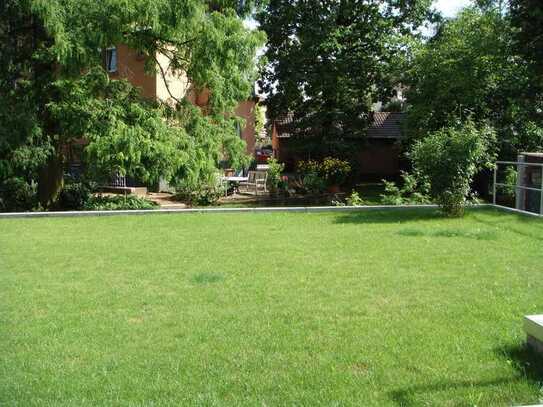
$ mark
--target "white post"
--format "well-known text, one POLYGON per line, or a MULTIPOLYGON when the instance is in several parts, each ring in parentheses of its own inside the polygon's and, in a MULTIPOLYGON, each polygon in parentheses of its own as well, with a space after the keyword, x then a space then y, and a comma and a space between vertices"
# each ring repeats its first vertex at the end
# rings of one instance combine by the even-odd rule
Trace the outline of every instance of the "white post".
POLYGON ((496 195, 496 190, 497 174, 497 170, 498 164, 496 163, 494 167, 493 178, 493 203, 495 206, 497 202, 496 195))
POLYGON ((543 167, 541 167, 541 182, 540 199, 540 213, 543 217, 543 167))
POLYGON ((525 158, 523 154, 520 154, 517 159, 518 163, 517 164, 517 185, 515 189, 516 203, 515 208, 521 210, 525 210, 525 195, 524 190, 517 187, 522 186, 526 186, 525 179, 525 158))

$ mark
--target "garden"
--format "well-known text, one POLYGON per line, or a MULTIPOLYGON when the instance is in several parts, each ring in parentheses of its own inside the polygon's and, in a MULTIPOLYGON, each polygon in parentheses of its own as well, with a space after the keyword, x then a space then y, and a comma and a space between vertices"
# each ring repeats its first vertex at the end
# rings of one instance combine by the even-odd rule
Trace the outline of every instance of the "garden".
POLYGON ((251 214, 193 214, 0 220, 0 295, 3 304, 0 316, 0 405, 328 405, 522 405, 542 402, 543 359, 526 348, 521 316, 539 312, 543 306, 540 289, 543 233, 542 221, 490 209, 469 209, 463 218, 445 218, 435 210, 388 211, 310 214, 269 213, 251 214))
POLYGON ((448 16, 442 15, 443 2, 424 0, 339 1, 195 0, 3 0, 0 7, 0 165, 0 406, 191 405, 511 406, 543 403, 543 342, 523 329, 523 316, 542 313, 543 168, 543 3, 535 0, 478 0, 448 16), (201 210, 205 207, 250 207, 298 206, 294 209, 201 210))

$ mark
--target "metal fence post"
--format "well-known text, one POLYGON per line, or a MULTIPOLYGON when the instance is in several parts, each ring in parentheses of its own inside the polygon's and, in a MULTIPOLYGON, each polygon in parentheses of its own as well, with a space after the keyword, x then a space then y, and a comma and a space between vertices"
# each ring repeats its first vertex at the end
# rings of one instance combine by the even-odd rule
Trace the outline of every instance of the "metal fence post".
POLYGON ((540 213, 543 217, 543 165, 541 168, 541 182, 540 199, 540 213))
POLYGON ((493 178, 493 204, 496 205, 496 191, 497 173, 498 163, 496 163, 494 167, 493 178))

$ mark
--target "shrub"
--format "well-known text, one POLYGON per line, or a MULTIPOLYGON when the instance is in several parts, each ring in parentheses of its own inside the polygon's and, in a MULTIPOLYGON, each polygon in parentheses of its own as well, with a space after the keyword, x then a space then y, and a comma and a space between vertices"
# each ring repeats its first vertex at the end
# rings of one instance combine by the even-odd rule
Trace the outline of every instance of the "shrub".
POLYGON ((517 171, 513 166, 508 166, 505 170, 504 186, 500 185, 496 186, 496 192, 502 196, 508 202, 513 202, 516 196, 516 187, 518 175, 517 171))
POLYGON ((38 205, 36 184, 31 184, 20 178, 10 178, 3 181, 0 185, 0 210, 8 212, 26 211, 30 211, 38 205))
POLYGON ((65 184, 59 196, 59 201, 58 203, 60 208, 70 210, 75 210, 82 209, 92 197, 92 193, 96 187, 92 184, 87 182, 71 182, 66 184, 65 184))
POLYGON ((284 169, 285 165, 281 163, 275 158, 271 158, 268 160, 267 181, 267 186, 270 192, 276 192, 279 188, 279 186, 282 181, 281 175, 284 169))
POLYGON ((304 194, 308 193, 315 194, 322 193, 326 188, 326 183, 324 179, 321 175, 321 168, 320 163, 314 160, 309 160, 305 161, 299 161, 297 164, 297 170, 298 176, 295 185, 297 192, 304 194))
POLYGON ((430 181, 430 194, 448 216, 461 216, 464 211, 464 207, 470 194, 470 186, 476 173, 483 168, 491 168, 494 156, 490 153, 490 149, 495 139, 495 132, 489 126, 477 129, 473 123, 469 122, 461 127, 451 127, 440 130, 415 143, 411 151, 411 160, 416 173, 430 181))
POLYGON ((280 181, 278 184, 278 188, 279 192, 287 196, 289 195, 289 178, 286 176, 282 176, 280 181))
POLYGON ((158 204, 147 199, 133 195, 125 195, 107 196, 99 195, 90 197, 84 206, 84 210, 129 210, 152 209, 158 209, 158 204))
POLYGON ((347 178, 351 171, 351 164, 347 161, 331 157, 326 157, 323 161, 320 167, 320 172, 322 176, 326 181, 330 185, 340 185, 344 184, 347 178))
POLYGON ((422 204, 431 203, 430 194, 430 184, 423 176, 401 172, 402 186, 398 187, 396 183, 383 180, 385 187, 385 194, 381 195, 382 204, 389 205, 422 204))
POLYGON ((366 204, 366 203, 363 199, 358 192, 353 190, 349 196, 345 199, 345 202, 339 201, 332 201, 332 204, 336 206, 362 206, 366 204))
POLYGON ((225 187, 221 181, 220 176, 216 170, 205 174, 203 172, 200 177, 187 177, 178 183, 176 197, 191 205, 206 206, 216 203, 225 193, 225 187))
POLYGON ((344 184, 351 170, 350 162, 331 157, 327 157, 321 162, 315 160, 299 161, 297 167, 299 178, 300 191, 312 193, 322 193, 326 188, 326 186, 339 185, 344 184))

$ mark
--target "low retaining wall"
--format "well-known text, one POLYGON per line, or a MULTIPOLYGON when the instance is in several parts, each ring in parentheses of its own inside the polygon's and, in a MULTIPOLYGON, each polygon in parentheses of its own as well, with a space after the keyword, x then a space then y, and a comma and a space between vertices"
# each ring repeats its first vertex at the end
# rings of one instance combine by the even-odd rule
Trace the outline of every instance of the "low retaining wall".
MULTIPOLYGON (((270 207, 226 208, 217 207, 209 208, 173 209, 141 210, 124 210, 102 211, 69 211, 47 212, 29 212, 7 213, 0 213, 0 219, 21 218, 74 217, 101 216, 136 215, 184 214, 195 213, 249 213, 272 212, 353 212, 376 211, 395 211, 413 209, 437 209, 438 205, 377 205, 375 206, 328 206, 306 207, 270 207)), ((491 204, 479 204, 470 206, 475 208, 490 207, 502 208, 491 204)))

